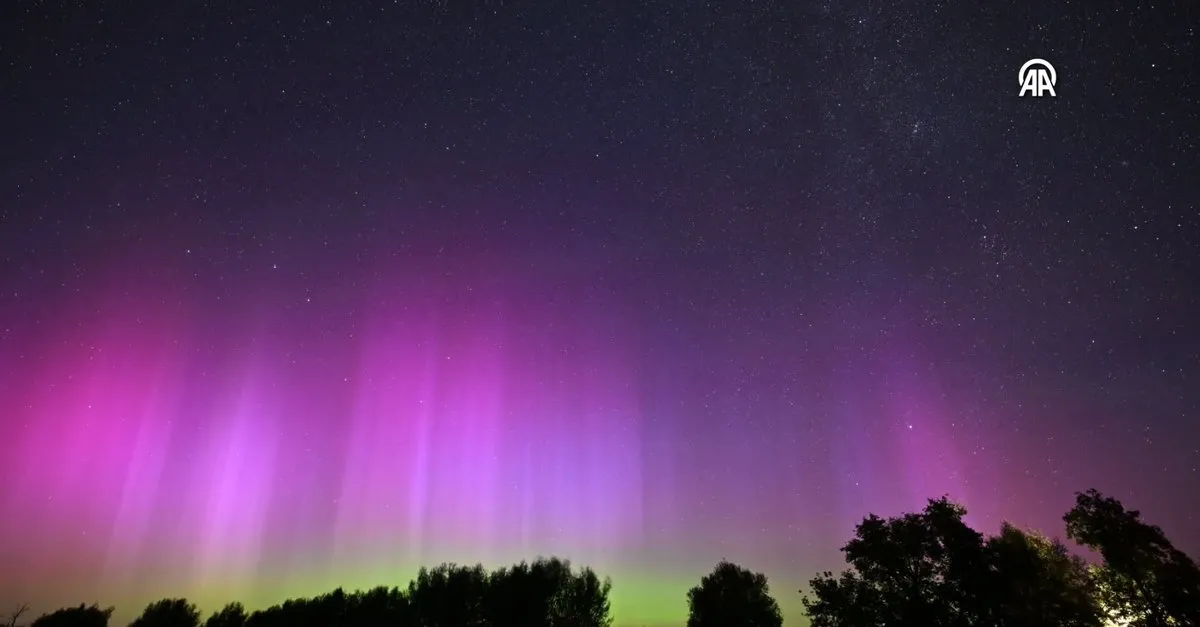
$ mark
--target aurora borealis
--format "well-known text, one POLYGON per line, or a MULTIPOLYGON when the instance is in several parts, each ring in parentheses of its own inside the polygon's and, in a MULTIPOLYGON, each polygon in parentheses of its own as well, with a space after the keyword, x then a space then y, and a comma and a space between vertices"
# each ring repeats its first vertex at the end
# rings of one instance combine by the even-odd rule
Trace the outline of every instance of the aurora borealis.
POLYGON ((1049 6, 1007 11, 935 3, 751 3, 741 9, 674 1, 641 8, 586 2, 416 2, 337 7, 306 1, 284 8, 18 5, 0 29, 7 59, 0 200, 0 602, 29 602, 37 612, 82 602, 116 605, 119 625, 155 598, 186 595, 207 613, 234 599, 254 608, 332 589, 405 584, 419 566, 451 561, 494 566, 554 554, 612 576, 616 626, 683 625, 687 590, 722 557, 767 574, 789 625, 803 625, 798 591, 815 572, 842 567, 838 549, 865 514, 897 515, 944 493, 968 506, 973 526, 994 533, 1003 519, 1059 534, 1074 491, 1096 487, 1141 510, 1185 551, 1199 555, 1200 483, 1200 229, 1196 204, 1197 145, 1194 29, 1150 11, 1104 14, 1049 6), (1018 99, 1016 69, 1030 57, 1053 59, 1061 78, 1056 99, 1018 99))

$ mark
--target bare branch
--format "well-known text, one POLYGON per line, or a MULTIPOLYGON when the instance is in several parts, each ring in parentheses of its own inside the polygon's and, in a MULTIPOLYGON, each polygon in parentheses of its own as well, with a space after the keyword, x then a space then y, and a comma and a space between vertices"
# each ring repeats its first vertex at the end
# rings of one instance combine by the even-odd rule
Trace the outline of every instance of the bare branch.
POLYGON ((19 620, 20 616, 27 612, 29 608, 27 604, 21 604, 18 608, 10 613, 6 627, 17 627, 17 621, 19 620))

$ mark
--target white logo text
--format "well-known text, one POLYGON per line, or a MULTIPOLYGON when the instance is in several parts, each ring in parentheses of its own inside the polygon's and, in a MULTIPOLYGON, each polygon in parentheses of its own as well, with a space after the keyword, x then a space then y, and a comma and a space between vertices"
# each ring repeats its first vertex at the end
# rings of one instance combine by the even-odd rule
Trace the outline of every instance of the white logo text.
POLYGON ((1056 85, 1057 77, 1054 67, 1048 62, 1039 58, 1035 58, 1024 63, 1021 67, 1019 73, 1019 83, 1021 87, 1018 97, 1023 97, 1028 93, 1034 97, 1040 97, 1046 95, 1056 97, 1054 86, 1056 85))

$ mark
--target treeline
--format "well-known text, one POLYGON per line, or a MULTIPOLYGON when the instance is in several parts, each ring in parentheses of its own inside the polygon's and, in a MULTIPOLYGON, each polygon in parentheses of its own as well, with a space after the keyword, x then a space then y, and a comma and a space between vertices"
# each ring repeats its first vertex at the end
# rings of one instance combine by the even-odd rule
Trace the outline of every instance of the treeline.
MULTIPOLYGON (((263 610, 248 612, 241 603, 231 603, 203 620, 199 609, 185 599, 165 599, 151 603, 129 627, 407 627, 445 626, 468 627, 521 627, 542 625, 585 627, 610 625, 610 580, 601 580, 590 568, 574 569, 568 561, 550 557, 488 572, 481 566, 444 565, 431 569, 422 568, 407 588, 379 587, 366 591, 346 592, 341 589, 313 598, 292 599, 263 610)), ((29 627, 107 627, 114 608, 81 605, 40 616, 29 627)))
MULTIPOLYGON (((842 549, 850 568, 838 574, 824 572, 813 578, 801 601, 814 627, 1200 627, 1200 569, 1191 558, 1175 548, 1159 528, 1142 520, 1139 512, 1093 490, 1077 494, 1075 506, 1064 516, 1067 537, 1102 556, 1102 562, 1089 565, 1057 540, 1005 524, 998 535, 987 537, 964 524, 965 509, 944 498, 930 501, 922 511, 886 519, 871 515, 854 528, 854 536, 842 549)), ((351 594, 339 589, 316 598, 291 600, 263 610, 249 612, 234 602, 203 620, 199 610, 185 599, 166 599, 150 604, 129 627, 545 627, 608 627, 612 622, 609 599, 611 583, 588 568, 575 570, 565 559, 549 558, 488 572, 480 566, 445 565, 423 570, 405 589, 381 587, 351 594)), ((764 575, 723 561, 687 593, 690 627, 781 627, 783 616, 764 575)), ((108 627, 113 608, 80 605, 40 616, 29 627, 108 627)), ((21 611, 13 613, 8 627, 15 627, 21 611)))

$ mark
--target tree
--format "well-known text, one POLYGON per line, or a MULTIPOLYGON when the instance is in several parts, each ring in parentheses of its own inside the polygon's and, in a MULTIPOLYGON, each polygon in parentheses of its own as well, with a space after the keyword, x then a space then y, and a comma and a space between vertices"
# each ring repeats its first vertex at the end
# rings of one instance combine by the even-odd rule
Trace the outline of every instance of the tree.
POLYGON ((813 627, 855 627, 882 626, 887 608, 879 591, 856 571, 848 570, 835 577, 831 571, 825 571, 810 581, 812 597, 804 596, 802 601, 813 627))
POLYGON ((755 573, 727 561, 720 561, 711 574, 704 576, 699 585, 688 591, 689 610, 688 627, 782 627, 782 614, 777 602, 770 594, 766 575, 755 573))
POLYGON ((1004 524, 1000 535, 987 539, 964 523, 966 509, 944 498, 929 501, 923 511, 885 520, 872 514, 855 528, 855 537, 842 548, 852 568, 835 577, 830 571, 820 574, 810 582, 812 596, 802 599, 814 627, 902 626, 925 627, 965 627, 983 625, 1002 627, 1100 627, 1100 611, 1092 595, 1093 588, 1083 561, 1070 555, 1061 543, 1004 524))
POLYGON ((415 617, 415 624, 421 627, 473 627, 485 624, 483 602, 487 586, 487 576, 481 565, 471 567, 444 564, 431 570, 424 568, 420 569, 416 580, 409 583, 408 595, 415 617))
POLYGON ((177 599, 164 599, 149 604, 140 616, 131 623, 129 627, 200 627, 200 613, 196 606, 190 603, 185 599, 179 598, 177 599))
MULTIPOLYGON (((431 569, 422 569, 406 589, 380 586, 366 591, 348 592, 340 588, 312 598, 289 599, 280 604, 248 614, 240 603, 230 603, 204 620, 204 627, 611 627, 610 604, 611 580, 602 579, 590 568, 573 569, 569 561, 551 557, 488 573, 479 565, 467 567, 447 564, 431 569)), ((185 599, 163 599, 150 604, 128 627, 201 627, 200 611, 185 599)), ((113 610, 81 605, 41 616, 30 627, 106 627, 113 610)), ((2 627, 13 627, 26 608, 21 606, 2 627)))
POLYGON ((610 614, 611 605, 609 598, 612 586, 611 580, 607 578, 601 580, 591 568, 584 568, 577 574, 573 574, 563 587, 559 591, 552 615, 554 627, 610 627, 613 619, 610 614))
POLYGON ((999 535, 988 539, 987 547, 991 563, 993 609, 998 625, 1033 627, 1100 627, 1102 614, 1095 595, 1095 589, 1086 564, 1080 557, 1071 555, 1062 543, 1035 533, 1023 531, 1005 522, 999 535))
POLYGON ((963 523, 966 509, 943 498, 929 501, 924 511, 887 519, 872 515, 856 526, 855 537, 841 549, 852 569, 835 578, 830 571, 820 574, 810 582, 812 597, 805 596, 803 603, 814 627, 839 627, 857 625, 910 625, 924 627, 975 625, 983 623, 990 611, 983 596, 987 586, 988 562, 982 535, 963 523))
POLYGON ((114 608, 101 609, 95 604, 88 606, 82 604, 77 607, 61 609, 48 614, 44 614, 33 622, 30 627, 107 627, 114 608))
POLYGON ((349 598, 344 622, 347 627, 401 627, 412 624, 408 600, 403 591, 394 587, 390 589, 380 586, 365 592, 356 593, 349 598))
POLYGON ((27 612, 29 608, 27 604, 21 604, 10 613, 7 627, 17 627, 17 621, 19 620, 20 616, 27 612))
POLYGON ((1105 562, 1092 571, 1099 593, 1101 603, 1112 618, 1135 627, 1169 627, 1174 625, 1193 626, 1200 625, 1200 569, 1191 558, 1174 547, 1159 527, 1142 522, 1139 510, 1127 510, 1118 500, 1105 496, 1096 490, 1076 494, 1076 505, 1064 516, 1068 537, 1080 544, 1097 551, 1105 562))
POLYGON ((343 589, 339 587, 333 591, 307 601, 304 614, 305 620, 304 624, 316 626, 335 625, 341 625, 346 615, 350 598, 343 589))
POLYGON ((212 614, 205 623, 205 627, 245 627, 248 617, 244 607, 241 603, 234 602, 227 604, 224 608, 212 614))
POLYGON ((607 627, 611 624, 609 595, 612 583, 606 579, 602 581, 590 568, 584 568, 576 574, 568 560, 553 558, 540 558, 531 564, 523 562, 510 568, 502 568, 489 575, 485 611, 488 623, 493 627, 607 627))
POLYGON ((523 562, 508 568, 500 568, 489 575, 485 605, 485 613, 489 623, 495 627, 546 627, 550 617, 550 603, 566 574, 559 561, 536 560, 533 565, 523 562))

